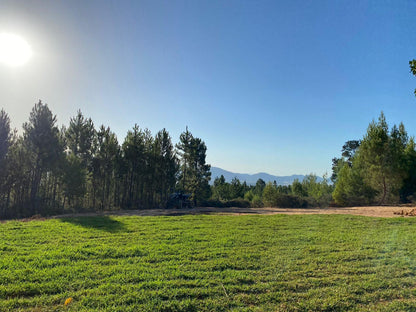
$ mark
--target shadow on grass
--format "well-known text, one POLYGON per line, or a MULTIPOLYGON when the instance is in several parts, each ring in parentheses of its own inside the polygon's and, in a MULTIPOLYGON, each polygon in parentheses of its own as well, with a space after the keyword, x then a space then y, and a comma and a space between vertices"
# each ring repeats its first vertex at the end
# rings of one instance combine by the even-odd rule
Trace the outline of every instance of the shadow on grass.
POLYGON ((96 229, 105 231, 113 233, 119 232, 123 232, 127 230, 124 223, 119 221, 115 220, 108 216, 90 216, 86 217, 75 217, 61 218, 60 221, 69 223, 87 228, 96 229))

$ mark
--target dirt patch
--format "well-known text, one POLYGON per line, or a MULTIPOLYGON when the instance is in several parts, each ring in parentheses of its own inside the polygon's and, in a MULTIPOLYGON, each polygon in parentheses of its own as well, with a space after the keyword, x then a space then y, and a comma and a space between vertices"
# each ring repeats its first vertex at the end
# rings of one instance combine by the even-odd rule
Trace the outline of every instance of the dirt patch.
MULTIPOLYGON (((346 207, 314 208, 300 209, 302 208, 273 208, 269 207, 261 208, 238 208, 234 207, 228 208, 201 207, 185 209, 158 209, 136 210, 125 210, 82 213, 74 213, 58 215, 50 217, 42 217, 39 215, 19 220, 25 222, 29 222, 35 220, 41 220, 63 218, 97 216, 172 216, 195 215, 261 215, 284 214, 290 215, 303 214, 341 214, 388 218, 397 217, 407 217, 416 216, 416 208, 405 206, 367 206, 363 207, 346 207)), ((0 223, 6 222, 6 220, 0 220, 0 223)))
POLYGON ((402 209, 401 211, 395 212, 394 213, 394 214, 402 216, 416 216, 416 209, 414 208, 409 210, 402 209))
POLYGON ((123 216, 170 216, 193 215, 207 215, 211 214, 226 215, 250 215, 254 214, 259 215, 284 214, 344 214, 377 217, 399 217, 406 216, 406 213, 402 214, 403 211, 412 210, 408 207, 398 206, 367 206, 365 207, 353 207, 309 208, 307 209, 293 208, 220 208, 200 207, 188 209, 159 209, 137 210, 129 210, 111 211, 96 213, 88 213, 68 214, 51 217, 54 218, 88 216, 112 215, 123 216))

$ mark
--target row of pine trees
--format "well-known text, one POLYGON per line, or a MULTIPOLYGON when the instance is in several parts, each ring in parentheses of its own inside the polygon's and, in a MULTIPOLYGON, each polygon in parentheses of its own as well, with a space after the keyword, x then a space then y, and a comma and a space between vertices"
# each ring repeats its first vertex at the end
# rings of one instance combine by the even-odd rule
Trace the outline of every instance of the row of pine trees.
POLYGON ((371 122, 362 140, 347 141, 342 149, 342 157, 333 159, 332 185, 325 179, 318 183, 316 175, 310 175, 302 182, 296 181, 290 186, 280 186, 262 181, 250 186, 235 179, 228 184, 223 177, 216 178, 212 187, 209 186, 210 176, 210 165, 206 164, 207 147, 201 139, 193 136, 187 128, 180 136, 178 144, 174 145, 168 132, 164 128, 153 136, 148 129, 142 129, 136 125, 128 131, 122 145, 109 127, 100 126, 97 130, 91 118, 85 118, 80 111, 71 119, 67 127, 58 127, 56 118, 47 105, 39 101, 33 108, 21 134, 11 129, 9 116, 4 110, 0 110, 0 218, 26 217, 38 214, 45 215, 74 212, 133 209, 167 208, 173 192, 179 192, 191 195, 190 199, 194 205, 207 204, 214 206, 272 206, 297 207, 339 205, 393 204, 416 201, 416 145, 414 139, 409 137, 402 123, 389 129, 383 112, 378 120, 371 122))
POLYGON ((210 167, 205 161, 207 148, 202 140, 193 136, 187 129, 181 134, 179 142, 175 147, 168 132, 164 128, 153 136, 148 129, 142 129, 135 125, 127 134, 121 145, 113 131, 102 125, 97 129, 91 119, 84 117, 80 110, 70 121, 68 127, 58 127, 56 118, 47 105, 39 101, 33 108, 27 121, 23 126, 23 131, 21 135, 11 129, 9 116, 4 110, 0 110, 0 218, 9 218, 70 212, 122 209, 165 208, 171 193, 179 191, 191 194, 191 200, 196 204, 210 196, 210 167))

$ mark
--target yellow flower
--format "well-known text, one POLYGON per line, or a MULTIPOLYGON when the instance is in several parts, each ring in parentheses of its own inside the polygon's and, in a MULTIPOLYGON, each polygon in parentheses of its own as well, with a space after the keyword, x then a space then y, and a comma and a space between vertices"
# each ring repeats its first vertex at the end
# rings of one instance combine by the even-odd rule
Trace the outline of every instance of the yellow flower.
POLYGON ((70 304, 72 302, 73 298, 70 297, 66 299, 64 305, 66 306, 70 304))

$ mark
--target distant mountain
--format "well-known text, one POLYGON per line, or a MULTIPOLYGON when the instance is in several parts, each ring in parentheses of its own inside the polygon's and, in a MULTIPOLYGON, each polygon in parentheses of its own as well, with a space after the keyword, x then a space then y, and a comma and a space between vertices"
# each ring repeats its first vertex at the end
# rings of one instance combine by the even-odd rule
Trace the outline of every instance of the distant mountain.
MULTIPOLYGON (((258 179, 263 179, 266 183, 275 181, 279 185, 291 185, 295 179, 302 181, 306 175, 277 176, 271 175, 267 173, 248 174, 236 173, 231 172, 217 167, 211 167, 211 185, 216 177, 224 176, 226 182, 231 182, 232 179, 236 177, 242 182, 246 181, 247 184, 252 185, 256 183, 258 179)), ((322 181, 322 177, 318 177, 318 181, 322 181)))

